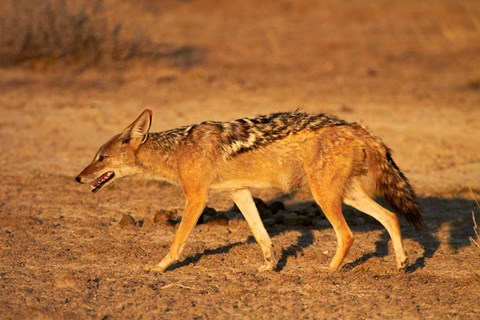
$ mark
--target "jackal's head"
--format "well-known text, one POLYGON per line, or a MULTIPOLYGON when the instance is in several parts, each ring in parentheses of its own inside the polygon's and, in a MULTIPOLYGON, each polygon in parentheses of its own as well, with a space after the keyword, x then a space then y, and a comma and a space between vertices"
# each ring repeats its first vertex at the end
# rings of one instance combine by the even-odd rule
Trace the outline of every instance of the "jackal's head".
POLYGON ((76 181, 80 183, 90 183, 93 192, 96 192, 120 178, 138 173, 135 154, 139 148, 147 139, 151 123, 152 112, 149 110, 144 110, 136 120, 121 133, 111 138, 108 142, 101 146, 91 163, 76 177, 76 181))

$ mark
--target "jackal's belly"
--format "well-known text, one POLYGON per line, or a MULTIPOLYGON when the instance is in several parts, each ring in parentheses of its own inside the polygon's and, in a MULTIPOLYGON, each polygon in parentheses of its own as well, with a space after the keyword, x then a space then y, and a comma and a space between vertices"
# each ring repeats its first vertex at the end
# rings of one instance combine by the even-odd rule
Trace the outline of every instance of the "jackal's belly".
POLYGON ((228 169, 220 173, 212 184, 210 188, 214 190, 230 190, 246 188, 265 189, 275 189, 287 192, 292 190, 297 189, 303 185, 306 179, 304 170, 301 163, 295 161, 285 162, 274 161, 265 158, 263 162, 239 162, 228 166, 228 169))
POLYGON ((246 179, 229 179, 229 180, 216 183, 211 185, 211 190, 225 191, 232 190, 248 188, 261 189, 275 189, 279 188, 278 184, 271 181, 248 180, 246 179))
POLYGON ((248 188, 255 189, 274 189, 282 191, 287 192, 298 189, 304 184, 304 176, 297 177, 283 176, 279 176, 278 179, 244 179, 240 178, 236 179, 230 179, 218 182, 211 185, 210 189, 220 191, 224 191, 240 189, 248 188))

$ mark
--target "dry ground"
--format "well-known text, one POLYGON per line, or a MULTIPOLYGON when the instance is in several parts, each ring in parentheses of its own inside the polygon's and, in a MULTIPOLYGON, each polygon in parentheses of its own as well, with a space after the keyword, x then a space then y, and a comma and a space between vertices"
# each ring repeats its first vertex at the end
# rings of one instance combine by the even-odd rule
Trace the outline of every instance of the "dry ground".
MULTIPOLYGON (((123 319, 177 318, 196 319, 229 318, 359 318, 478 319, 480 315, 480 251, 470 243, 469 235, 473 235, 471 213, 480 211, 473 199, 480 191, 480 6, 477 1, 295 1, 262 2, 246 1, 138 1, 106 2, 108 13, 142 28, 144 36, 173 50, 154 62, 138 57, 116 66, 79 67, 54 63, 45 70, 45 61, 0 70, 0 319, 42 318, 123 319), (275 272, 257 273, 262 256, 246 225, 240 222, 225 225, 199 224, 187 245, 183 260, 161 276, 144 272, 142 266, 157 262, 165 253, 174 234, 174 227, 153 223, 153 217, 160 209, 181 209, 183 202, 181 191, 170 185, 127 179, 95 195, 87 187, 75 184, 73 178, 90 160, 101 143, 124 128, 147 105, 154 113, 154 132, 203 120, 224 120, 302 107, 304 111, 333 113, 348 120, 363 122, 393 149, 396 160, 417 189, 427 225, 425 232, 415 233, 404 223, 405 246, 412 264, 407 273, 397 272, 388 235, 378 224, 346 208, 356 239, 343 270, 332 275, 321 270, 332 258, 336 245, 334 232, 326 223, 312 226, 276 225, 268 229, 282 256, 275 272), (123 214, 132 214, 138 225, 122 227, 118 224, 123 214)), ((283 199, 289 211, 311 204, 307 192, 283 199)), ((209 206, 226 211, 232 204, 223 195, 213 194, 209 206)), ((267 201, 281 196, 271 191, 256 191, 256 195, 267 201)))

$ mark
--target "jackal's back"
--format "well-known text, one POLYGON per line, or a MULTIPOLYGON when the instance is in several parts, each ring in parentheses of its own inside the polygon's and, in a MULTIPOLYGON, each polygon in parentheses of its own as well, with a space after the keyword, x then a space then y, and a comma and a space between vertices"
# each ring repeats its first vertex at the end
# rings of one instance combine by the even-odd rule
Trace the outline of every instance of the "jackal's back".
POLYGON ((280 112, 256 117, 242 118, 232 121, 227 122, 207 121, 192 125, 157 133, 149 133, 149 139, 154 139, 164 144, 163 147, 171 147, 179 144, 183 141, 195 136, 198 140, 213 134, 218 138, 219 145, 223 150, 224 155, 228 158, 232 158, 240 154, 260 148, 291 135, 304 131, 313 131, 330 126, 349 125, 349 123, 330 115, 322 114, 310 114, 302 112, 280 112))

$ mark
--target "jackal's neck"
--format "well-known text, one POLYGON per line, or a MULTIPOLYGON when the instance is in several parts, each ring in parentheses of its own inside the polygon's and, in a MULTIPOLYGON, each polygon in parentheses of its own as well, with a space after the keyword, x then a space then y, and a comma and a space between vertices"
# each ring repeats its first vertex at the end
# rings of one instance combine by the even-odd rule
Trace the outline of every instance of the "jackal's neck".
POLYGON ((147 141, 154 145, 158 148, 162 150, 169 150, 173 149, 178 146, 180 142, 188 135, 190 131, 193 126, 184 126, 182 127, 165 131, 152 133, 148 133, 147 141))
POLYGON ((176 171, 175 158, 173 154, 176 148, 172 147, 176 144, 171 141, 152 139, 150 138, 137 150, 135 159, 136 165, 139 169, 141 174, 151 179, 166 181, 174 184, 178 184, 178 174, 176 171))

